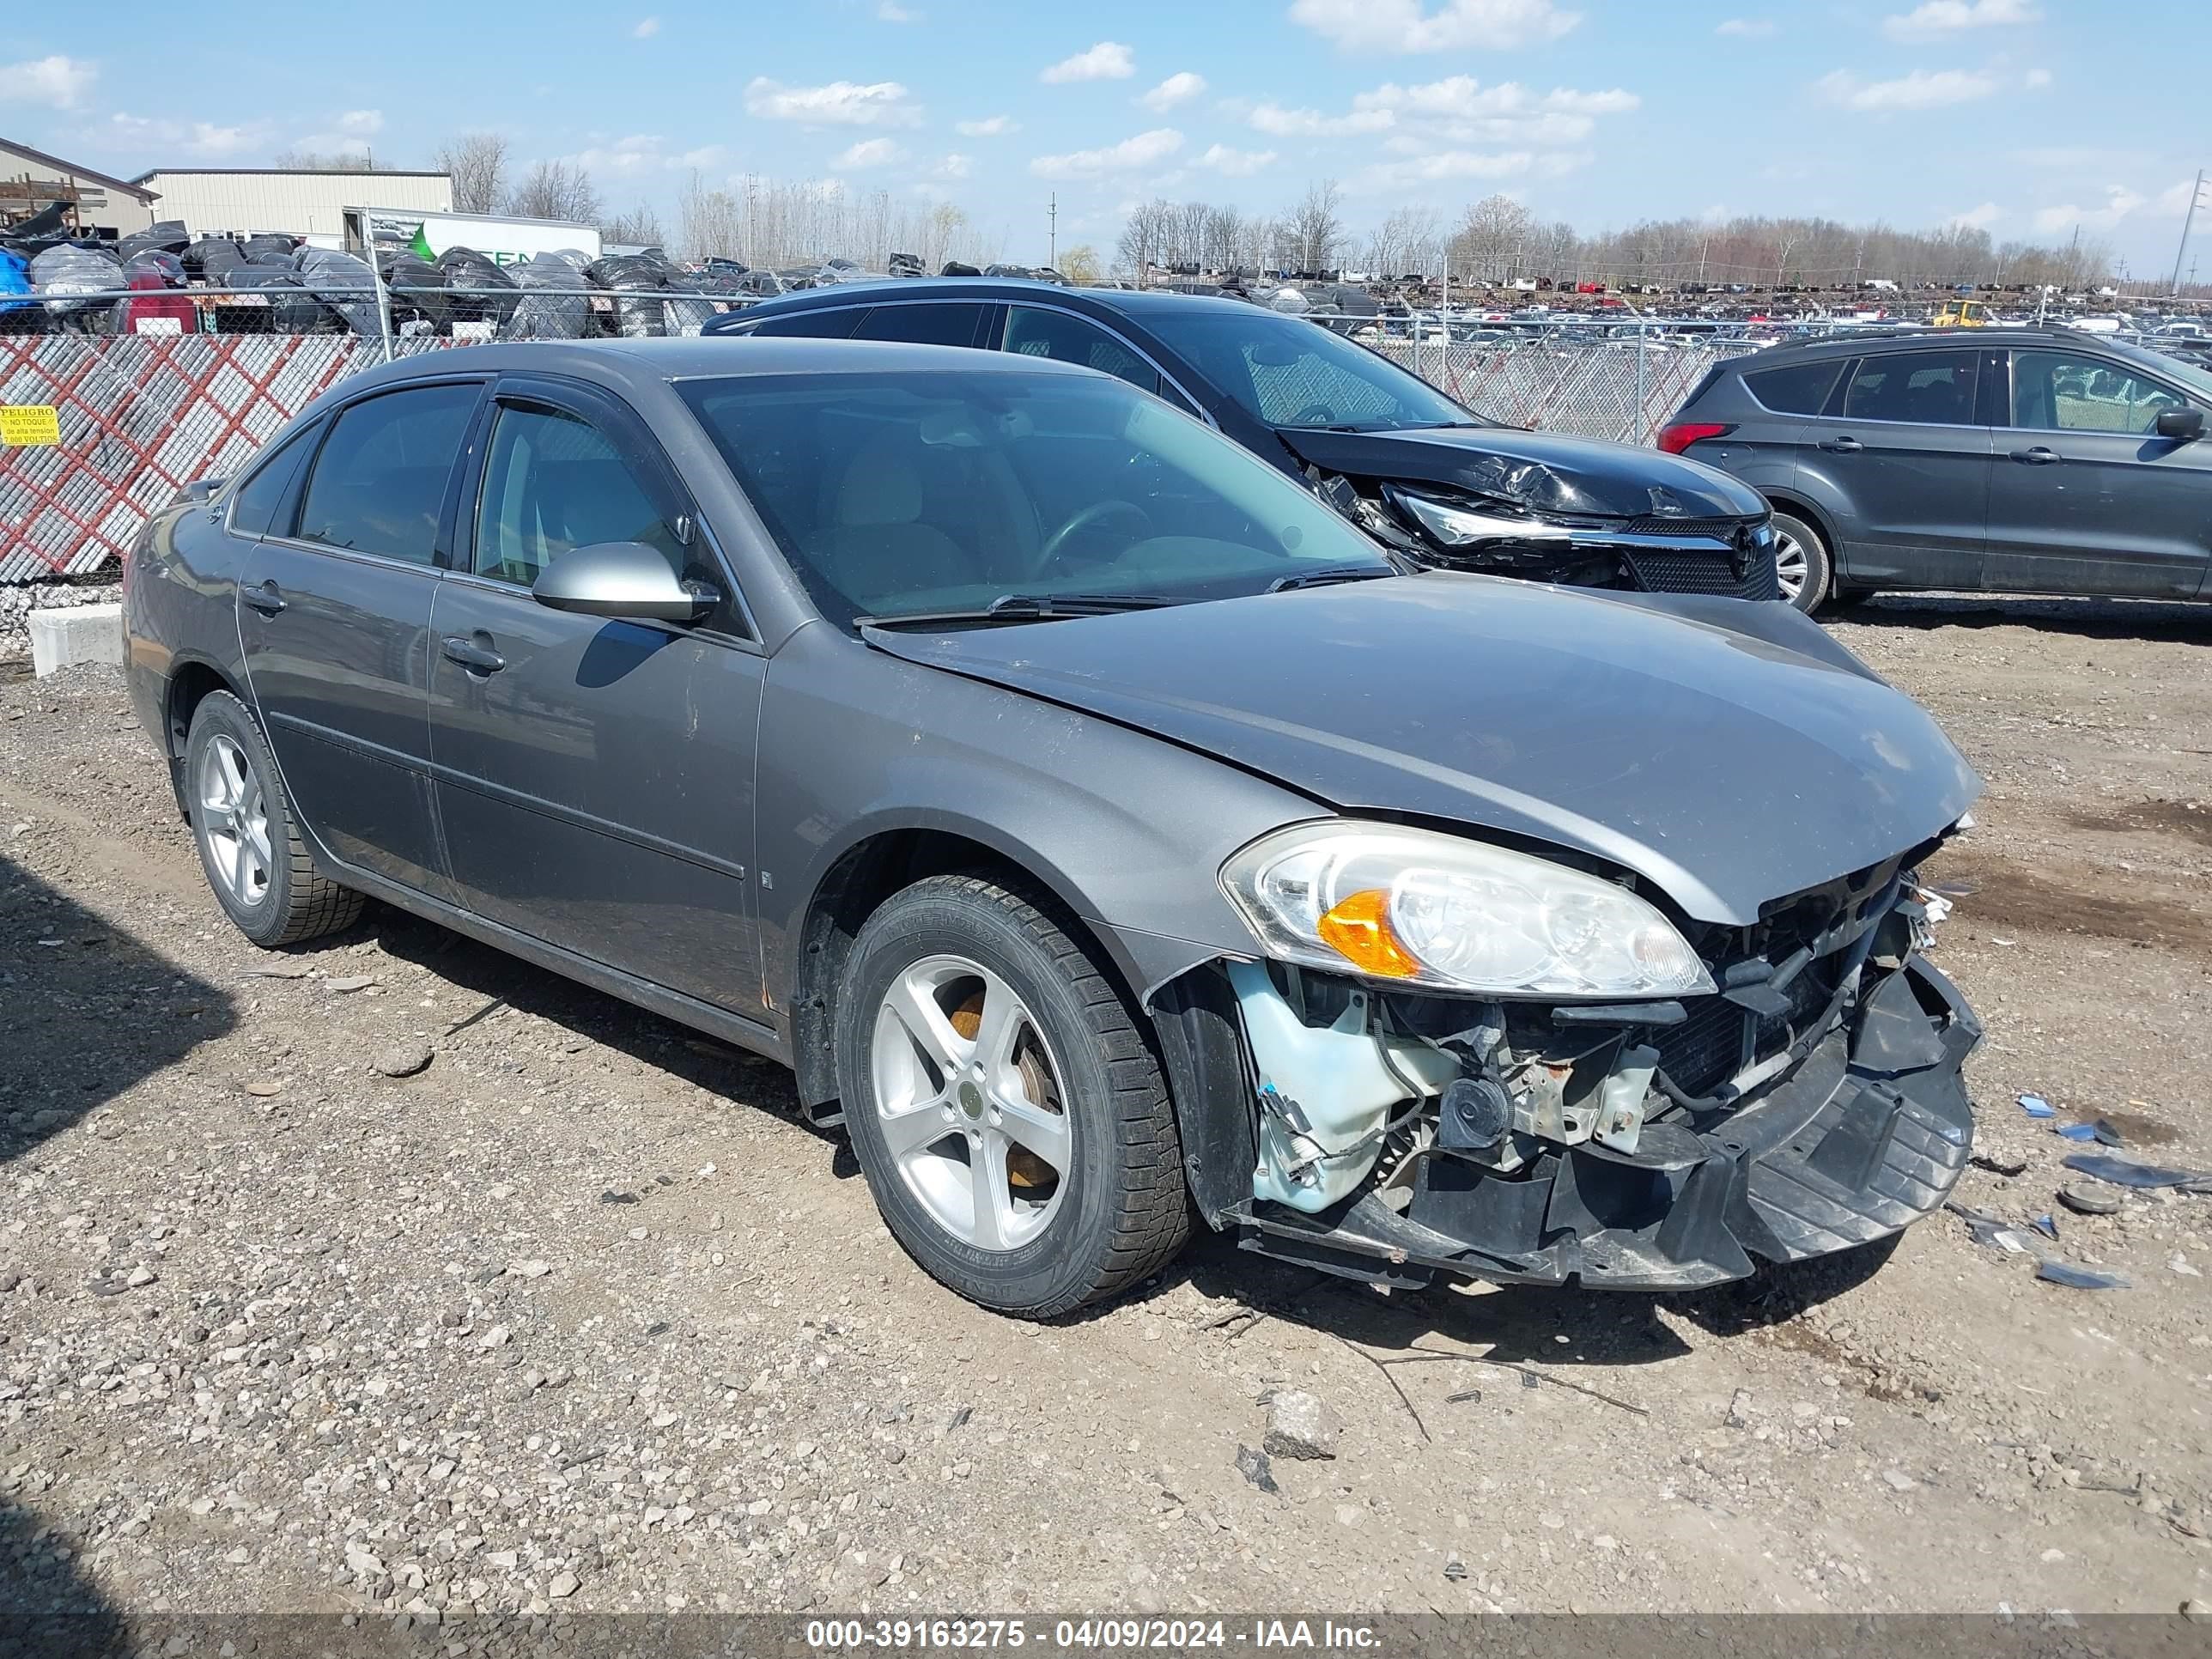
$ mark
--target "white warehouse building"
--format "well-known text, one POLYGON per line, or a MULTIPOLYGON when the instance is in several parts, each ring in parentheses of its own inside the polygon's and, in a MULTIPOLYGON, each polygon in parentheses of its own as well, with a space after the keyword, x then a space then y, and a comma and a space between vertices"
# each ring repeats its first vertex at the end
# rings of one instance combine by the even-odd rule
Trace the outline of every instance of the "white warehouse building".
POLYGON ((374 207, 437 212, 452 210, 451 177, 444 172, 389 170, 328 171, 301 169, 156 169, 140 174, 132 184, 159 197, 151 216, 156 220, 182 220, 192 237, 266 232, 330 239, 332 246, 343 231, 343 210, 348 207, 374 207))

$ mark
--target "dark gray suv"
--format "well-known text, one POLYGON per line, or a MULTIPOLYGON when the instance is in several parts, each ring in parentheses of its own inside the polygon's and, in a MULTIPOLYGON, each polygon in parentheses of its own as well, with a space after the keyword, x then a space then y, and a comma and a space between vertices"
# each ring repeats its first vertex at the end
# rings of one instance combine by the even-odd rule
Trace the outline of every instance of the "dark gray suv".
POLYGON ((1808 612, 1826 599, 1888 589, 1949 589, 2179 599, 2212 598, 2212 446, 2203 441, 2212 395, 2212 372, 2115 341, 2067 329, 1979 329, 1851 336, 1781 347, 1717 365, 1659 434, 1660 447, 1732 472, 1772 504, 1784 594, 1808 612))

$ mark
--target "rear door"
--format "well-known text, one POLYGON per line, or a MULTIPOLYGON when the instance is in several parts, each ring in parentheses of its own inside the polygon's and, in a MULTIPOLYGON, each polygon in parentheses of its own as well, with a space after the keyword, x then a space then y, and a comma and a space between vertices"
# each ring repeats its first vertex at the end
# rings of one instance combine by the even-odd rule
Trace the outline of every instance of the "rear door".
POLYGON ((556 379, 507 377, 499 381, 478 463, 464 487, 453 568, 439 586, 433 620, 428 727, 441 818, 460 901, 487 918, 601 963, 758 1019, 761 977, 747 881, 752 856, 754 750, 765 663, 730 579, 675 471, 642 420, 605 392, 556 379), (726 595, 723 609, 698 626, 608 619, 553 611, 535 603, 530 586, 547 562, 574 547, 628 539, 655 546, 680 575, 710 580, 726 595))
POLYGON ((1945 345, 1872 353, 1852 364, 1818 416, 1806 422, 1799 459, 1799 488, 1820 500, 1834 522, 1838 574, 1844 582, 1899 587, 1973 588, 1982 586, 1994 439, 1976 410, 1980 353, 1970 346, 1945 345))
POLYGON ((243 567, 237 605, 248 684, 300 819, 335 860, 443 898, 450 895, 432 818, 427 739, 430 620, 439 549, 452 528, 452 489, 484 383, 478 376, 382 391, 346 405, 325 423, 301 487, 269 505, 274 517, 243 567))
POLYGON ((2160 411, 2191 406, 2183 392, 2121 359, 2069 346, 2025 348, 2010 352, 2009 425, 2001 431, 1990 506, 1989 585, 2009 590, 2178 598, 2195 597, 2212 565, 2212 441, 2160 439, 2154 428, 2160 411))

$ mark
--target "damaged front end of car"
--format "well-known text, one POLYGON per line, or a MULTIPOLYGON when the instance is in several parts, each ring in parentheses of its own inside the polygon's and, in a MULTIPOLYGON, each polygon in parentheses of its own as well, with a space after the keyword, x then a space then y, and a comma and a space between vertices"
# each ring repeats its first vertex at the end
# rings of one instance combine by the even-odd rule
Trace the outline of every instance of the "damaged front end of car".
MULTIPOLYGON (((1164 988, 1154 1005, 1170 1068, 1212 1108, 1185 1152, 1200 1207, 1252 1250, 1373 1283, 1415 1287, 1441 1277, 1641 1290, 1694 1288, 1879 1240, 1938 1208, 1966 1164, 1974 1127, 1960 1069, 1981 1029, 1957 990, 1922 955, 1930 923, 1912 872, 1936 842, 1766 907, 1753 927, 1701 926, 1669 915, 1595 871, 1535 896, 1548 908, 1540 925, 1508 918, 1498 931, 1564 937, 1582 957, 1531 971, 1536 949, 1474 943, 1455 962, 1449 887, 1474 908, 1498 903, 1498 881, 1482 866, 1413 878, 1383 903, 1352 902, 1314 860, 1273 873, 1273 903, 1314 916, 1348 957, 1333 971, 1310 950, 1206 964, 1164 988), (1468 994, 1421 981, 1519 975, 1534 988, 1513 995, 1468 994), (1559 990, 1577 976, 1639 988, 1607 1000, 1559 990), (1412 933, 1399 963, 1376 953, 1376 933, 1412 933), (1625 939, 1594 940, 1602 927, 1629 930, 1625 939)), ((1270 919, 1255 930, 1272 947, 1286 933, 1270 919)))
POLYGON ((1779 599, 1775 535, 1766 513, 1704 515, 1689 511, 1664 488, 1650 488, 1645 510, 1629 515, 1600 511, 1538 462, 1498 463, 1474 483, 1356 478, 1309 465, 1307 481, 1340 513, 1400 555, 1419 564, 1577 586, 1630 591, 1712 594, 1753 600, 1779 599))

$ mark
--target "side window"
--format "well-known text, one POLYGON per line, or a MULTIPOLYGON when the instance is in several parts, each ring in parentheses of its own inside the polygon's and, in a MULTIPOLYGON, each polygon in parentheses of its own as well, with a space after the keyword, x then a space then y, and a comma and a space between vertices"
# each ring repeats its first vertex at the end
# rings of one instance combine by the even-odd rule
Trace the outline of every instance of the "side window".
POLYGON ((1771 411, 1803 415, 1817 415, 1825 405, 1844 360, 1827 359, 1743 374, 1744 383, 1759 404, 1771 411))
POLYGON ((1843 412, 1845 417, 1923 424, 1972 425, 1975 401, 1976 354, 1970 350, 1942 350, 1873 356, 1861 361, 1846 391, 1843 412))
POLYGON ((271 533, 274 517, 287 497, 292 482, 312 446, 317 427, 293 435, 249 477, 237 490, 230 514, 230 529, 234 535, 256 538, 271 533))
POLYGON ((1161 378, 1145 360, 1108 333, 1088 322, 1059 312, 1020 306, 1009 307, 1002 343, 1003 350, 1079 364, 1116 376, 1149 392, 1161 390, 1161 378))
POLYGON ((297 535, 301 539, 425 565, 432 563, 438 523, 447 483, 480 393, 477 385, 448 385, 402 390, 371 398, 339 413, 314 462, 301 505, 297 535))
POLYGON ((2035 349, 2014 351, 2012 423, 2015 428, 2147 434, 2154 431, 2160 411, 2187 406, 2181 395, 2107 360, 2063 350, 2035 349))
POLYGON ((766 317, 747 331, 759 337, 842 338, 848 337, 860 313, 854 307, 822 307, 766 317))
POLYGON ((688 555, 648 494, 602 432, 574 416, 534 405, 501 405, 494 425, 478 502, 473 568, 478 575, 528 586, 552 558, 575 547, 614 541, 638 541, 659 550, 679 577, 686 574, 688 555))
POLYGON ((975 303, 911 303, 873 307, 850 337, 857 339, 966 347, 974 345, 985 307, 975 303))

